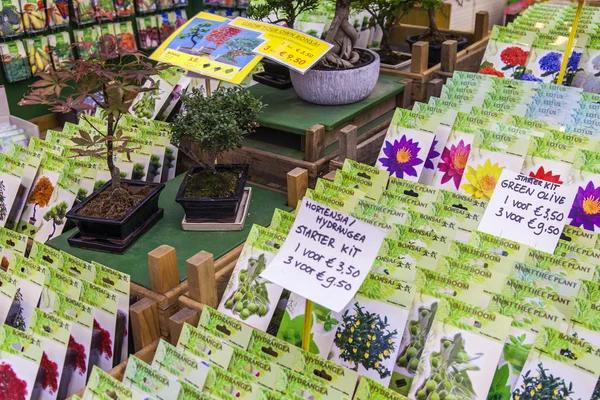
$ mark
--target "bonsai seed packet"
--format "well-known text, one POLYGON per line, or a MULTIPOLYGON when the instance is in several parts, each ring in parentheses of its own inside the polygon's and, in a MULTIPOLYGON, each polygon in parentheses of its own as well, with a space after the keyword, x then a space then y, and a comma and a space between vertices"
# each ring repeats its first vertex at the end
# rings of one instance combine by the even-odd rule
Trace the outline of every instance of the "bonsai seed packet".
POLYGON ((7 322, 7 318, 11 313, 16 315, 17 310, 12 309, 13 305, 18 308, 18 303, 15 304, 15 296, 18 290, 17 283, 18 285, 17 277, 14 275, 6 272, 0 269, 0 323, 3 324, 7 322))
POLYGON ((460 242, 467 243, 469 240, 471 233, 478 228, 482 215, 475 212, 470 212, 454 206, 437 203, 432 203, 432 216, 443 219, 451 229, 456 229, 456 233, 454 239, 460 242))
POLYGON ((340 324, 336 333, 330 356, 331 360, 343 366, 356 371, 384 385, 389 384, 397 355, 401 338, 401 333, 406 323, 409 311, 415 292, 415 287, 411 284, 376 273, 370 273, 353 299, 342 313, 340 324))
POLYGON ((376 162, 377 167, 388 172, 390 176, 394 176, 408 180, 418 182, 420 178, 434 141, 435 135, 441 120, 439 117, 397 108, 393 117, 385 139, 376 162))
POLYGON ((9 229, 5 228, 0 228, 0 245, 1 249, 0 254, 1 255, 0 268, 6 271, 9 267, 13 253, 25 256, 25 252, 27 247, 27 237, 9 229))
POLYGON ((415 211, 407 210, 407 217, 404 224, 418 229, 422 229, 433 232, 453 238, 455 238, 456 231, 456 227, 450 227, 448 223, 442 218, 435 217, 415 211))
POLYGON ((208 362, 181 349, 173 346, 163 339, 161 339, 156 350, 152 364, 152 368, 163 374, 172 376, 192 386, 198 390, 202 390, 207 382, 207 377, 209 374, 209 369, 217 366, 211 366, 208 362))
POLYGON ((128 360, 127 366, 125 370, 122 383, 144 398, 150 398, 160 400, 177 400, 181 386, 177 378, 163 374, 153 368, 138 358, 133 355, 128 360))
POLYGON ((21 185, 22 177, 25 165, 21 160, 15 157, 4 154, 0 154, 0 227, 5 226, 11 213, 18 195, 22 190, 21 185))
POLYGON ((384 189, 387 182, 373 180, 363 177, 341 170, 337 170, 334 180, 335 184, 357 190, 361 191, 365 193, 365 198, 372 201, 378 201, 381 194, 384 189))
POLYGON ((7 316, 6 324, 27 332, 32 315, 39 302, 44 284, 46 279, 47 271, 46 267, 37 264, 21 256, 13 254, 13 262, 10 266, 9 273, 16 277, 17 292, 14 299, 17 304, 13 304, 11 308, 11 313, 7 316))
POLYGON ((479 399, 486 398, 493 376, 512 322, 511 318, 476 307, 452 298, 445 298, 439 303, 430 332, 424 344, 421 360, 421 365, 414 378, 408 398, 427 398, 432 393, 439 393, 443 391, 448 395, 461 395, 479 399))
POLYGON ((91 373, 90 378, 83 394, 82 400, 107 400, 114 399, 115 397, 121 400, 141 400, 147 398, 111 376, 107 373, 97 367, 94 367, 91 373))
POLYGON ((13 204, 7 219, 5 226, 10 229, 15 229, 25 205, 27 196, 29 194, 42 159, 42 152, 31 149, 19 144, 12 143, 7 154, 22 161, 23 165, 23 169, 21 179, 21 183, 13 204))
POLYGON ((72 324, 52 313, 48 313, 36 308, 33 315, 30 328, 30 333, 40 340, 43 351, 41 362, 33 392, 33 397, 45 400, 52 400, 57 399, 58 392, 58 388, 65 363, 72 324))
POLYGON ((215 336, 225 339, 230 345, 238 347, 242 349, 247 349, 252 335, 254 331, 252 328, 240 322, 236 319, 219 312, 206 305, 203 308, 198 327, 203 328, 215 336))
POLYGON ((530 248, 524 262, 527 265, 548 271, 554 272, 575 280, 592 280, 596 269, 595 265, 584 263, 574 259, 569 259, 562 257, 549 254, 545 252, 530 248))
POLYGON ((308 188, 305 194, 305 198, 318 202, 331 208, 342 212, 348 214, 355 208, 356 204, 353 200, 343 200, 338 196, 330 196, 312 189, 308 188))
POLYGON ((600 356, 596 349, 587 342, 550 328, 545 327, 538 335, 520 376, 512 393, 513 398, 524 396, 534 398, 542 398, 551 397, 588 399, 592 397, 600 371, 600 356))
POLYGON ((388 236, 390 239, 407 243, 426 248, 437 252, 440 254, 444 254, 448 252, 453 238, 426 230, 411 227, 406 225, 394 224, 388 236))
POLYGON ((320 178, 317 181, 315 188, 315 192, 321 193, 326 196, 332 198, 336 198, 343 201, 356 204, 357 202, 365 197, 365 193, 359 190, 344 186, 336 184, 330 181, 320 178))
POLYGON ((62 252, 44 244, 33 240, 33 243, 29 251, 28 258, 35 262, 45 266, 54 268, 59 269, 63 267, 64 261, 62 252))
POLYGON ((285 369, 292 369, 295 361, 297 359, 300 348, 292 345, 267 333, 255 330, 252 333, 250 341, 248 345, 247 351, 253 355, 261 357, 277 364, 285 369))
POLYGON ((81 295, 83 285, 81 281, 52 268, 48 268, 46 274, 46 280, 42 292, 39 304, 39 308, 45 311, 51 312, 54 308, 55 299, 58 293, 65 295, 76 300, 79 300, 81 295))
POLYGON ((31 334, 23 332, 5 325, 0 325, 0 349, 2 353, 2 358, 0 362, 0 368, 5 387, 4 391, 10 391, 3 396, 29 400, 34 394, 34 387, 39 366, 42 359, 42 346, 41 341, 31 334))
POLYGON ((0 54, 2 57, 2 63, 4 70, 5 79, 10 83, 21 81, 31 77, 31 70, 28 64, 28 60, 24 45, 20 39, 0 44, 0 54))
POLYGON ((401 395, 386 387, 372 380, 367 377, 361 377, 356 391, 354 395, 353 400, 403 400, 407 399, 406 397, 401 395))
POLYGON ((416 265, 420 255, 417 251, 408 252, 404 247, 399 246, 399 242, 387 238, 383 241, 372 267, 372 271, 382 274, 407 282, 413 282, 417 268, 416 265))
MULTIPOLYGON (((274 230, 286 235, 288 234, 295 220, 296 215, 286 211, 279 209, 275 209, 270 223, 269 228, 270 229, 274 230)), ((319 183, 321 180, 320 178, 317 182, 317 187, 319 187, 319 183)), ((319 188, 324 189, 324 185, 319 188)), ((319 189, 314 189, 317 191, 319 189)))
POLYGON ((278 250, 285 240, 285 236, 254 224, 223 295, 218 310, 224 314, 243 321, 252 327, 264 331, 266 330, 275 310, 283 289, 279 286, 271 283, 260 276, 261 273, 275 256, 278 250))
POLYGON ((492 30, 489 42, 482 60, 479 73, 495 76, 502 78, 506 77, 509 78, 520 79, 525 71, 525 66, 534 37, 533 33, 522 30, 495 25, 492 30))
POLYGON ((442 189, 438 191, 438 195, 434 202, 454 207, 469 212, 483 215, 487 206, 487 201, 482 199, 478 199, 471 196, 462 194, 447 190, 442 189))
POLYGON ((203 328, 195 328, 185 322, 176 347, 180 348, 193 355, 207 360, 212 365, 216 365, 224 369, 228 368, 234 354, 234 350, 239 348, 231 346, 224 340, 213 335, 203 328))

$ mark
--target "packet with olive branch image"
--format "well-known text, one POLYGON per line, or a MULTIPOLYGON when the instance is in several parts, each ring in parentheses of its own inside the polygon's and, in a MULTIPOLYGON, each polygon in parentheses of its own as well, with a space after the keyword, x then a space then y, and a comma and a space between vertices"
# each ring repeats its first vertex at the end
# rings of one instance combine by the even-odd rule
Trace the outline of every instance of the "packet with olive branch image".
MULTIPOLYGON (((310 346, 309 351, 326 358, 333 342, 335 334, 340 318, 340 314, 314 303, 311 318, 310 346)), ((277 333, 277 337, 297 347, 302 347, 302 340, 304 329, 306 299, 295 293, 290 293, 280 325, 277 333)))
POLYGON ((82 400, 106 400, 116 398, 122 400, 141 400, 147 397, 138 393, 138 392, 127 386, 99 368, 95 366, 92 370, 89 380, 82 398, 82 400))
POLYGON ((39 339, 43 348, 42 360, 32 395, 35 398, 46 400, 52 400, 57 399, 58 393, 58 388, 65 364, 72 324, 68 321, 52 313, 36 309, 33 315, 29 332, 39 339))
POLYGON ((520 243, 502 238, 477 230, 472 232, 471 237, 468 244, 484 251, 508 258, 510 261, 523 262, 528 254, 529 247, 520 243))
POLYGON ((342 170, 356 176, 365 178, 379 183, 384 188, 386 187, 389 179, 389 174, 386 174, 383 170, 376 167, 361 163, 351 159, 346 158, 343 165, 342 170))
POLYGON ((210 364, 205 360, 185 351, 184 349, 173 346, 163 339, 161 339, 156 350, 151 366, 154 369, 164 374, 177 378, 199 390, 203 390, 208 377, 210 368, 218 368, 215 364, 210 364))
POLYGON ((285 236, 275 231, 257 225, 253 225, 221 300, 218 310, 228 316, 241 320, 255 329, 266 330, 275 310, 284 288, 267 281, 259 275, 274 257, 285 240, 285 236))
POLYGON ((380 204, 393 209, 410 210, 421 212, 427 215, 430 211, 430 207, 431 203, 427 203, 423 202, 412 196, 401 194, 397 194, 387 190, 384 190, 379 200, 379 204, 380 204))
POLYGON ((430 231, 416 228, 407 225, 393 224, 390 232, 387 237, 393 240, 399 241, 412 244, 430 249, 439 253, 444 254, 448 252, 453 238, 430 231))
POLYGON ((415 268, 417 266, 424 269, 435 270, 437 267, 441 253, 436 251, 430 250, 424 247, 388 238, 385 238, 379 251, 373 266, 373 271, 379 273, 407 282, 412 282, 414 278, 415 268))
POLYGON ((5 397, 11 397, 25 400, 29 400, 32 396, 38 368, 42 359, 42 344, 40 340, 33 335, 5 325, 0 325, 0 352, 1 356, 0 368, 2 375, 5 397))
POLYGON ((596 269, 594 265, 581 262, 574 259, 568 259, 563 257, 559 257, 548 253, 530 248, 524 261, 525 264, 530 266, 560 274, 569 278, 576 280, 593 280, 596 269))
POLYGON ((429 334, 424 344, 419 367, 413 380, 408 398, 424 399, 447 398, 452 395, 455 399, 460 398, 485 399, 493 376, 512 322, 511 318, 465 303, 450 297, 445 297, 439 302, 429 334))
POLYGON ((11 309, 13 305, 18 306, 18 304, 13 303, 18 289, 17 284, 18 284, 17 277, 7 272, 0 270, 0 323, 5 323, 8 317, 11 313, 11 309))
POLYGON ((403 208, 388 207, 376 202, 371 201, 367 199, 361 199, 356 205, 350 215, 362 221, 372 224, 385 231, 390 231, 393 224, 400 224, 404 222, 406 218, 406 210, 402 209, 403 208))
POLYGON ((542 304, 525 304, 519 301, 500 294, 494 294, 491 298, 488 310, 504 315, 513 319, 512 325, 507 339, 490 388, 490 396, 500 396, 504 393, 510 393, 517 381, 539 331, 545 326, 567 332, 567 325, 559 314, 553 313, 548 310, 548 303, 542 304))
POLYGON ((406 323, 415 292, 416 287, 412 284, 380 274, 371 272, 367 277, 355 296, 342 312, 340 324, 336 333, 334 343, 330 352, 329 359, 387 386, 389 384, 399 349, 403 329, 406 323))
MULTIPOLYGON (((271 229, 279 232, 286 235, 288 234, 295 220, 296 215, 286 211, 281 210, 276 208, 274 211, 269 227, 271 229)), ((319 181, 317 181, 317 186, 319 185, 319 181)))
POLYGON ((453 241, 447 256, 458 261, 459 263, 474 266, 488 270, 492 270, 507 276, 512 271, 514 262, 508 258, 487 251, 483 249, 456 241, 453 241))
POLYGON ((200 318, 198 328, 202 328, 214 335, 225 340, 231 345, 243 349, 247 349, 254 329, 240 322, 236 319, 228 316, 213 309, 210 306, 204 305, 200 318))
POLYGON ((282 395, 286 398, 324 400, 345 399, 349 397, 332 388, 321 380, 312 379, 312 377, 284 368, 279 368, 274 391, 282 395))
POLYGON ((454 238, 457 241, 464 243, 468 243, 472 232, 478 229, 482 214, 463 210, 459 208, 438 203, 432 203, 432 216, 442 219, 448 224, 448 226, 456 230, 454 238))
POLYGON ((45 284, 44 285, 38 307, 43 310, 49 312, 53 310, 56 297, 58 293, 66 295, 71 298, 79 301, 81 294, 83 285, 80 280, 63 273, 56 269, 51 268, 47 268, 45 284))
POLYGON ((366 178, 341 170, 337 170, 334 179, 334 183, 341 186, 360 191, 365 192, 365 198, 372 201, 378 201, 381 194, 385 187, 386 183, 384 183, 366 178))
POLYGON ((574 336, 587 341, 596 346, 600 346, 600 283, 583 280, 579 294, 575 298, 575 303, 571 320, 569 326, 568 333, 574 336))
POLYGON ((48 271, 46 267, 40 265, 14 253, 13 260, 8 271, 16 279, 17 293, 15 294, 14 303, 8 316, 5 323, 20 330, 27 331, 34 310, 38 305, 46 279, 48 271))
POLYGON ((588 342, 569 335, 548 327, 544 327, 537 336, 532 349, 523 368, 520 376, 511 394, 512 398, 516 400, 537 399, 586 399, 593 398, 594 390, 600 371, 600 350, 588 342))
POLYGON ((544 270, 521 263, 516 262, 509 276, 514 279, 527 283, 539 288, 543 288, 551 290, 559 294, 569 297, 575 297, 579 292, 581 285, 581 281, 571 279, 563 275, 544 270))
POLYGON ((483 285, 458 280, 454 278, 419 268, 415 280, 417 291, 411 305, 409 313, 408 322, 404 328, 400 347, 389 387, 400 394, 407 395, 411 387, 413 379, 418 369, 425 342, 431 328, 440 299, 446 296, 454 297, 474 306, 480 305, 483 285))
POLYGON ((392 390, 372 380, 367 377, 361 377, 355 394, 354 395, 353 400, 404 400, 409 398, 399 394, 392 390))
POLYGON ((0 269, 7 270, 10 264, 12 258, 12 254, 18 254, 25 257, 25 252, 27 248, 27 243, 28 239, 27 236, 6 228, 0 228, 0 252, 1 258, 0 265, 0 269))
POLYGON ((321 204, 325 205, 329 207, 347 214, 351 212, 355 207, 357 203, 352 199, 343 200, 337 196, 331 196, 321 192, 308 188, 306 192, 304 197, 308 199, 313 200, 321 204))
POLYGON ((128 360, 127 366, 125 370, 122 383, 145 398, 148 397, 159 400, 177 400, 181 386, 177 378, 162 373, 156 370, 149 365, 138 358, 133 354, 128 360))
POLYGON ((339 185, 325 179, 319 178, 317 181, 315 188, 315 192, 321 193, 328 197, 350 202, 355 204, 361 199, 365 199, 365 193, 359 190, 339 185))
POLYGON ((225 369, 229 367, 230 362, 234 352, 234 347, 230 345, 223 339, 213 335, 205 329, 201 327, 196 328, 186 323, 185 323, 180 334, 177 346, 194 355, 205 359, 209 362, 225 369))
POLYGON ((10 147, 7 154, 20 160, 23 162, 23 169, 21 179, 21 183, 12 207, 8 215, 5 227, 11 229, 15 229, 17 223, 20 219, 21 214, 25 206, 27 196, 30 191, 42 159, 42 151, 37 151, 19 144, 13 143, 10 147))
POLYGON ((247 351, 254 355, 258 356, 275 363, 284 368, 289 369, 293 369, 294 361, 298 356, 297 354, 301 349, 283 340, 264 332, 257 330, 253 330, 247 351))
POLYGON ((229 366, 225 369, 229 372, 249 382, 253 382, 264 388, 271 390, 275 390, 276 382, 279 374, 282 367, 271 361, 238 348, 232 348, 233 352, 229 366))

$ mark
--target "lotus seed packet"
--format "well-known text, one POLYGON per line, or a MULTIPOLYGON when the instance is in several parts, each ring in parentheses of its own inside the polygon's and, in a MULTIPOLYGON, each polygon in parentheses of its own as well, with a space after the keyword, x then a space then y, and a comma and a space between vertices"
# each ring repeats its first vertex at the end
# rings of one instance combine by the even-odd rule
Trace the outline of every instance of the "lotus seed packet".
POLYGON ((225 368, 227 371, 241 378, 246 381, 251 382, 270 390, 275 390, 277 378, 282 367, 259 356, 253 355, 246 351, 238 348, 232 348, 232 357, 228 368, 225 368))
POLYGON ((411 210, 421 212, 427 215, 430 211, 429 206, 430 208, 431 203, 423 202, 412 196, 401 194, 396 194, 387 190, 384 190, 379 200, 379 204, 389 208, 403 210, 411 210))
POLYGON ((213 335, 203 328, 195 328, 186 323, 183 327, 178 341, 177 346, 194 355, 205 359, 211 363, 225 369, 227 369, 233 356, 235 347, 231 346, 223 339, 213 335))
POLYGON ((385 231, 389 231, 393 224, 399 224, 404 222, 406 218, 406 211, 402 209, 390 208, 375 202, 364 199, 358 201, 358 203, 350 215, 360 220, 376 226, 385 231))
MULTIPOLYGON (((277 231, 283 234, 287 235, 293 224, 295 220, 296 215, 286 211, 279 209, 275 209, 270 223, 269 228, 270 229, 277 231)), ((317 180, 317 187, 319 186, 319 182, 322 179, 317 180)), ((317 191, 319 189, 314 189, 317 191)), ((323 186, 320 187, 323 188, 323 186)))
POLYGON ((321 193, 328 197, 332 198, 336 198, 343 201, 356 204, 360 200, 365 198, 365 193, 359 190, 339 185, 325 179, 319 178, 317 181, 315 188, 315 192, 321 193))
POLYGON ((345 171, 339 170, 336 173, 334 180, 335 184, 357 190, 361 191, 365 193, 365 198, 372 201, 378 201, 382 192, 385 187, 386 183, 369 179, 345 171))
POLYGON ((520 79, 525 71, 525 67, 534 38, 534 35, 530 32, 496 25, 493 27, 489 42, 482 60, 479 73, 504 78, 509 78, 520 79))
POLYGON ((556 125, 561 125, 565 123, 574 104, 581 100, 581 89, 550 84, 540 84, 536 89, 536 93, 531 102, 527 107, 526 118, 534 119, 556 125))
POLYGON ((163 339, 161 339, 156 350, 151 367, 163 374, 177 378, 201 391, 208 382, 209 368, 219 368, 215 365, 211 365, 202 358, 193 355, 180 348, 173 346, 163 339))
POLYGON ((353 400, 403 400, 407 398, 380 384, 372 380, 367 377, 361 377, 358 387, 354 395, 353 400))
POLYGON ((545 327, 538 335, 524 367, 512 393, 513 398, 519 397, 543 398, 547 397, 574 398, 588 399, 592 397, 600 371, 600 354, 596 348, 585 341, 550 328, 545 327))
POLYGON ((460 208, 438 203, 432 203, 432 216, 443 219, 451 228, 456 229, 455 240, 465 243, 469 241, 471 233, 478 228, 482 214, 466 211, 460 208))
POLYGON ((83 285, 81 281, 57 270, 52 268, 47 268, 45 285, 43 288, 40 301, 38 307, 45 311, 51 312, 54 308, 54 304, 58 293, 65 295, 76 300, 79 300, 81 295, 83 285))
POLYGON ((8 268, 12 259, 12 254, 14 253, 25 257, 25 253, 27 246, 27 237, 9 229, 5 228, 0 228, 0 245, 1 249, 0 254, 1 258, 0 265, 0 269, 6 271, 8 268))
POLYGON ((505 257, 512 261, 516 261, 520 262, 524 261, 528 253, 529 247, 514 241, 503 239, 487 233, 476 230, 472 232, 470 240, 468 244, 475 247, 490 253, 496 254, 500 256, 505 257))
POLYGON ((42 359, 33 393, 36 398, 47 400, 53 400, 57 398, 58 392, 58 388, 65 363, 72 324, 52 313, 48 313, 36 308, 33 315, 30 328, 30 333, 40 340, 43 351, 42 359))
POLYGON ((144 397, 150 397, 159 400, 176 400, 181 386, 177 378, 163 374, 133 355, 128 360, 127 366, 124 373, 123 384, 144 397))
POLYGON ((32 334, 23 332, 6 325, 0 325, 0 349, 2 353, 2 360, 0 364, 3 379, 7 382, 5 384, 6 397, 15 397, 20 399, 29 400, 34 395, 38 394, 34 386, 38 369, 42 360, 42 342, 32 334))
POLYGON ((255 382, 246 380, 225 370, 214 365, 211 365, 203 388, 203 392, 219 399, 229 399, 252 400, 257 398, 260 392, 259 385, 255 382))
POLYGON ((581 288, 579 293, 575 299, 575 303, 571 320, 569 326, 568 333, 573 336, 584 339, 595 346, 600 345, 600 309, 599 305, 600 295, 600 283, 584 280, 581 283, 581 288))
POLYGON ((424 344, 421 360, 421 365, 416 372, 408 398, 428 398, 434 393, 439 395, 441 391, 448 396, 467 396, 473 398, 486 398, 503 346, 511 326, 512 319, 468 304, 455 299, 446 297, 439 303, 430 332, 424 344))
POLYGON ((355 208, 356 202, 351 199, 347 200, 343 200, 337 196, 330 196, 312 189, 308 188, 305 194, 305 198, 312 200, 342 212, 348 214, 355 208))
POLYGON ((430 153, 441 118, 428 114, 418 113, 403 109, 397 108, 390 124, 376 163, 377 168, 388 171, 389 175, 408 180, 418 182, 430 153))
POLYGON ((8 271, 16 280, 17 290, 11 310, 4 323, 20 330, 27 331, 34 311, 38 304, 41 296, 47 273, 46 267, 37 264, 21 256, 14 254, 12 262, 8 271))
POLYGON ((12 41, 0 44, 0 54, 2 57, 2 61, 5 79, 10 83, 21 81, 31 77, 31 70, 28 63, 28 59, 23 42, 19 40, 12 41))
POLYGON ((224 314, 240 320, 256 329, 266 330, 276 308, 277 303, 283 291, 281 287, 261 278, 260 274, 274 257, 285 239, 285 236, 254 224, 223 295, 218 310, 224 314))
POLYGON ((82 400, 107 400, 114 399, 115 397, 121 400, 141 400, 147 397, 141 394, 114 378, 96 366, 92 370, 89 381, 85 389, 82 400))
POLYGON ((442 99, 438 97, 430 97, 428 103, 429 106, 442 108, 442 107, 455 110, 459 112, 467 113, 468 114, 471 110, 473 106, 472 104, 462 102, 451 99, 442 99))
POLYGON ((575 259, 569 259, 562 257, 549 254, 548 253, 530 248, 524 262, 527 265, 548 271, 554 272, 575 280, 593 280, 596 268, 594 265, 581 262, 575 259))
POLYGON ((453 241, 447 254, 449 257, 454 259, 461 263, 495 271, 508 276, 512 270, 514 261, 507 257, 502 256, 468 244, 462 243, 457 241, 453 241))
POLYGON ((286 369, 292 369, 295 361, 298 356, 299 348, 267 333, 255 330, 252 333, 250 341, 248 345, 247 351, 252 354, 274 362, 278 365, 286 369))
POLYGON ((253 329, 234 318, 230 317, 215 310, 210 307, 205 305, 203 308, 198 327, 203 328, 212 334, 226 340, 230 345, 238 347, 242 349, 247 349, 253 332, 253 329))
POLYGON ((394 224, 390 232, 387 237, 393 240, 404 242, 423 247, 437 252, 443 254, 448 252, 453 238, 433 232, 427 230, 415 228, 407 225, 394 224))
POLYGON ((63 399, 68 397, 77 392, 85 386, 87 377, 90 369, 88 365, 93 334, 95 308, 81 302, 59 293, 55 300, 53 313, 62 318, 68 321, 72 324, 71 333, 69 339, 67 354, 59 387, 57 398, 63 399))

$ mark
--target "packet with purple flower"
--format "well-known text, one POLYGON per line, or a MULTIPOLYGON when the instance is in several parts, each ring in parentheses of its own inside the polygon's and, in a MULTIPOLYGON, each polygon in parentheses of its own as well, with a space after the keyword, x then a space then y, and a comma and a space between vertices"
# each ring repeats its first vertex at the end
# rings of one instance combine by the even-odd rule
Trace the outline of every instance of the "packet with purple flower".
POLYGON ((576 155, 571 174, 566 183, 576 194, 570 211, 566 219, 567 224, 595 232, 600 231, 600 152, 580 149, 576 155))

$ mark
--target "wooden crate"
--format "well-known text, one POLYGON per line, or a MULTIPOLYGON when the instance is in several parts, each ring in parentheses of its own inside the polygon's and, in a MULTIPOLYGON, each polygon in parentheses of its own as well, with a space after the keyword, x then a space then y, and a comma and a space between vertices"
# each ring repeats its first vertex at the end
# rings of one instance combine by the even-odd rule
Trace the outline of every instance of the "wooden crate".
MULTIPOLYGON (((412 88, 412 100, 424 102, 428 99, 430 81, 437 78, 436 72, 440 71, 449 72, 456 70, 475 72, 479 71, 479 66, 489 40, 489 12, 480 10, 476 15, 475 31, 469 32, 442 30, 442 31, 467 38, 469 46, 458 53, 455 46, 448 42, 442 49, 442 62, 428 69, 429 44, 425 42, 419 42, 413 45, 410 71, 400 71, 382 68, 380 73, 411 79, 413 83, 412 88)), ((406 36, 416 35, 425 31, 427 27, 408 25, 398 25, 392 31, 392 43, 402 43, 406 36)))

